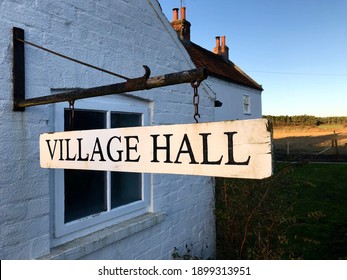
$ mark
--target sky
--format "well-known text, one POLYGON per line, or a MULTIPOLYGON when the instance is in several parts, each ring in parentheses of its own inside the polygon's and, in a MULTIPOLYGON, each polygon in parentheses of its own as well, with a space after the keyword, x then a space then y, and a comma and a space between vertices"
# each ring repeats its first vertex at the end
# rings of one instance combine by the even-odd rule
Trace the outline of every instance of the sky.
MULTIPOLYGON (((191 41, 211 51, 215 45, 215 37, 226 35, 226 43, 229 48, 229 59, 265 88, 262 94, 262 105, 263 115, 313 115, 322 117, 327 116, 347 116, 347 0, 182 0, 183 4, 186 8, 187 19, 191 24, 191 41)), ((172 8, 180 8, 181 0, 158 0, 168 21, 172 21, 172 8)))

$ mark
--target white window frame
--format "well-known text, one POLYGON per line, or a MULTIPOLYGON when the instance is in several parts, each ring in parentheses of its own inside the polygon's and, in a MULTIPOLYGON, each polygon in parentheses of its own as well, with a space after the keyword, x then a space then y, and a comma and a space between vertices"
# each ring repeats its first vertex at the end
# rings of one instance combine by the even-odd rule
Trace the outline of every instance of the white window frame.
POLYGON ((243 94, 242 96, 243 112, 245 114, 250 115, 251 113, 251 96, 248 94, 243 94), (247 109, 246 111, 245 105, 247 105, 247 109))
MULTIPOLYGON (((152 194, 151 175, 142 173, 142 200, 111 209, 110 192, 110 186, 108 186, 107 193, 107 211, 86 217, 66 223, 64 223, 64 169, 51 170, 51 176, 53 184, 53 191, 54 195, 53 200, 53 238, 52 242, 53 246, 57 246, 77 238, 94 232, 101 229, 152 211, 152 194)), ((92 98, 81 100, 76 100, 74 106, 75 109, 91 110, 107 112, 107 122, 106 127, 110 129, 110 116, 111 112, 120 113, 128 113, 141 114, 142 118, 142 126, 149 125, 150 108, 149 103, 139 99, 121 95, 92 98)), ((69 104, 66 102, 62 103, 57 103, 53 105, 54 131, 64 131, 64 110, 69 108, 69 104)), ((110 185, 111 172, 107 172, 107 185, 110 185)))

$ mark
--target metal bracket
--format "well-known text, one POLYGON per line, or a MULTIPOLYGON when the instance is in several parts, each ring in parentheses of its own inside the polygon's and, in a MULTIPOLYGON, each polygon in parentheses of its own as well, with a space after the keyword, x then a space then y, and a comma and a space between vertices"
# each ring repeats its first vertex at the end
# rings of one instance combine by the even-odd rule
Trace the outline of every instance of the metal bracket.
MULTIPOLYGON (((13 111, 24 111, 26 107, 48 104, 67 101, 70 102, 79 99, 129 92, 144 90, 160 87, 185 83, 191 83, 200 82, 207 78, 208 74, 206 68, 201 68, 178 72, 150 78, 150 68, 144 65, 145 73, 142 77, 127 79, 126 82, 79 90, 50 95, 28 99, 25 98, 25 60, 24 45, 26 42, 24 39, 24 30, 19 28, 14 27, 13 30, 13 111)), ((84 64, 88 66, 85 62, 84 64)))
POLYGON ((24 44, 17 40, 16 38, 20 39, 24 39, 24 30, 19 28, 13 27, 13 65, 12 70, 13 92, 13 111, 24 111, 26 107, 21 107, 17 105, 21 101, 25 100, 25 61, 24 44))

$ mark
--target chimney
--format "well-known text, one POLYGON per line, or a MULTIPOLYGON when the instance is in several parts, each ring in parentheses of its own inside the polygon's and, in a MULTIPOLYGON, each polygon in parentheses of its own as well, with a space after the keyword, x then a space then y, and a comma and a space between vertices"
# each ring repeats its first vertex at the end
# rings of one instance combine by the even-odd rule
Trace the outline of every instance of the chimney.
POLYGON ((179 9, 178 8, 174 8, 173 11, 173 20, 171 23, 172 26, 177 33, 180 39, 186 41, 190 41, 190 26, 191 26, 190 22, 186 20, 186 7, 181 7, 180 12, 181 19, 178 18, 178 13, 179 9))
POLYGON ((173 11, 173 21, 177 21, 178 19, 178 13, 179 9, 178 8, 174 8, 173 11))
POLYGON ((226 44, 226 36, 222 36, 221 54, 222 55, 228 60, 229 60, 229 49, 226 44))
POLYGON ((214 53, 222 56, 227 60, 229 60, 229 49, 226 44, 226 36, 221 36, 221 41, 220 43, 220 38, 218 35, 216 38, 216 46, 213 50, 214 53))
POLYGON ((215 36, 216 40, 216 45, 214 49, 213 48, 213 52, 216 54, 220 54, 221 53, 220 38, 218 35, 216 38, 215 36))
POLYGON ((181 20, 186 20, 186 7, 181 7, 181 20))

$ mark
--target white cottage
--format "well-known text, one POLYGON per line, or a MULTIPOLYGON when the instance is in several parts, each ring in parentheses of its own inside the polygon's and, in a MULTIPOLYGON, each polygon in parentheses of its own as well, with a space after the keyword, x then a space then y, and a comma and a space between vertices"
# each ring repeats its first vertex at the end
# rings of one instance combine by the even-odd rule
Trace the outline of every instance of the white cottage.
POLYGON ((235 64, 229 60, 229 49, 227 45, 225 36, 216 37, 216 46, 213 50, 213 53, 190 41, 191 28, 191 24, 186 18, 186 8, 181 6, 179 18, 179 8, 173 9, 173 17, 171 24, 178 35, 183 45, 189 54, 196 67, 205 67, 209 73, 208 79, 204 81, 206 91, 212 96, 216 98, 216 106, 214 119, 217 121, 243 119, 254 119, 262 117, 261 96, 263 89, 260 85, 244 72, 235 64))
MULTIPOLYGON (((192 255, 201 258, 215 258, 214 178, 191 176, 93 171, 52 170, 39 168, 39 136, 43 133, 71 129, 69 102, 28 107, 23 111, 13 111, 12 83, 13 47, 12 33, 14 26, 24 30, 24 39, 29 42, 131 78, 143 76, 143 65, 147 65, 155 76, 196 68, 198 63, 191 58, 170 25, 156 0, 139 1, 135 0, 32 0, 24 1, 2 0, 0 6, 0 175, 0 259, 171 259, 175 246, 181 253, 187 245, 192 255)), ((190 84, 182 84, 142 91, 77 100, 74 104, 73 129, 84 129, 193 123, 194 110, 192 103, 193 90, 190 84)), ((25 43, 25 98, 32 98, 84 88, 89 88, 122 82, 122 79, 67 60, 25 43)), ((210 121, 214 119, 214 97, 205 86, 200 86, 200 121, 210 121)), ((246 89, 253 105, 260 90, 239 83, 235 88, 246 89)), ((218 92, 213 83, 222 87, 225 81, 218 80, 212 75, 209 84, 213 91, 218 92)), ((224 98, 218 94, 218 98, 225 103, 224 98)))

